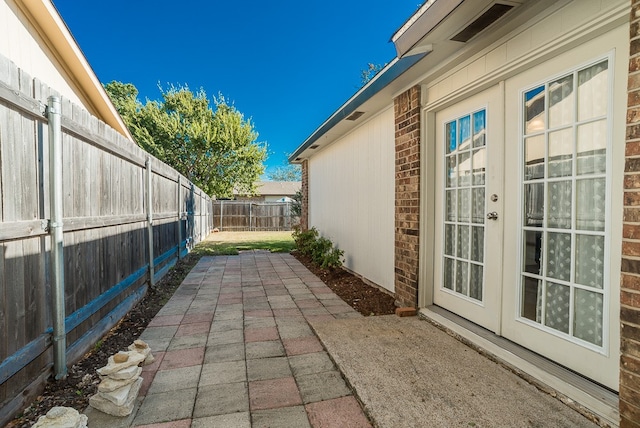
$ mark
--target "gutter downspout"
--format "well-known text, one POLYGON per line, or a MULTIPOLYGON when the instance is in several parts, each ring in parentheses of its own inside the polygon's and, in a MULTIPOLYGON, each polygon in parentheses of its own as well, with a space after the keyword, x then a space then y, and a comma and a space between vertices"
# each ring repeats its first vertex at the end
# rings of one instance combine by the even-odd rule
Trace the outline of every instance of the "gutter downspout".
POLYGON ((65 305, 64 262, 63 219, 62 135, 61 124, 61 99, 56 96, 49 96, 47 109, 49 140, 49 174, 50 196, 50 213, 49 232, 51 236, 52 305, 53 331, 54 371, 56 380, 63 379, 67 376, 66 357, 65 305))

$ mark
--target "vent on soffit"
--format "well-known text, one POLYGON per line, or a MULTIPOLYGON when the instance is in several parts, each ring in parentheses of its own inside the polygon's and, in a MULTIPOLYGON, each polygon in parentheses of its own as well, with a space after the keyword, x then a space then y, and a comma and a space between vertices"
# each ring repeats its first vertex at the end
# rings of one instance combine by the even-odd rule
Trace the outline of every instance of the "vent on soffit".
POLYGON ((308 148, 312 149, 316 149, 320 146, 316 144, 314 145, 312 145, 308 148))
POLYGON ((515 6, 497 3, 491 6, 490 8, 452 38, 450 40, 461 42, 466 42, 502 17, 505 14, 515 6))
POLYGON ((354 121, 361 117, 361 116, 365 114, 365 112, 359 111, 354 111, 353 113, 346 118, 346 120, 354 121))

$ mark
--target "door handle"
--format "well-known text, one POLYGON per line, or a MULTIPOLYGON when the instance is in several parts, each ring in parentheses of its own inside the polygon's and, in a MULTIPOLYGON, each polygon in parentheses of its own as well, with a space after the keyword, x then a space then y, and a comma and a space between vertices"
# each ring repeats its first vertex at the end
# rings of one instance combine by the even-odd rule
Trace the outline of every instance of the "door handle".
POLYGON ((497 220, 498 218, 498 213, 494 211, 492 212, 487 213, 486 218, 489 220, 497 220))

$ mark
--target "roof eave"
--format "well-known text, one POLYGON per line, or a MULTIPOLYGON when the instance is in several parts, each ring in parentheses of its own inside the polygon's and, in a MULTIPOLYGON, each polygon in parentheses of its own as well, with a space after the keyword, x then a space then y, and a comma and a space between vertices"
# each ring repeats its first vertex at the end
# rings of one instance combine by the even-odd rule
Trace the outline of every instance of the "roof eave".
POLYGON ((449 16, 464 0, 428 0, 402 25, 394 34, 390 39, 395 45, 398 58, 413 54, 421 39, 435 28, 449 16))
POLYGON ((299 163, 302 159, 298 159, 302 153, 316 142, 340 122, 348 117, 361 106, 398 78, 419 61, 429 54, 429 50, 425 51, 401 58, 396 58, 383 69, 370 81, 348 100, 326 120, 290 155, 288 159, 290 163, 299 163))
POLYGON ((50 0, 34 1, 26 0, 17 3, 45 39, 49 41, 51 48, 70 74, 86 102, 91 108, 93 113, 114 129, 133 141, 133 137, 111 101, 103 87, 59 13, 50 0))

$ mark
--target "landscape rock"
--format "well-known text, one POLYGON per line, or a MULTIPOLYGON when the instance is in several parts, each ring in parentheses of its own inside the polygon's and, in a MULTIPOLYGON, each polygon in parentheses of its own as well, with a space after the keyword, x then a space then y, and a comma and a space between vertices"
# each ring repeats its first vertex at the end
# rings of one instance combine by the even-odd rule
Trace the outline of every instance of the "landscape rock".
POLYGON ((67 407, 54 407, 48 411, 46 415, 41 416, 32 428, 87 428, 87 416, 79 413, 77 410, 67 407))
MULTIPOLYGON (((100 392, 109 393, 124 387, 130 385, 136 381, 142 371, 141 367, 133 366, 137 369, 133 375, 128 378, 117 379, 113 379, 111 376, 104 378, 98 386, 98 391, 100 392)), ((119 372, 114 374, 119 374, 119 372)))
POLYGON ((101 378, 97 393, 89 398, 89 404, 95 409, 114 416, 126 416, 131 414, 143 380, 140 376, 142 369, 139 364, 144 362, 151 354, 148 345, 142 341, 135 341, 126 352, 119 352, 108 358, 108 365, 96 370, 101 378))
POLYGON ((142 378, 140 377, 129 387, 129 392, 125 400, 121 405, 117 405, 110 400, 104 397, 101 392, 89 398, 89 402, 92 407, 98 410, 111 415, 123 417, 131 414, 135 405, 135 401, 142 383, 142 378))
POLYGON ((123 352, 119 352, 113 356, 113 359, 115 363, 119 364, 128 361, 129 357, 130 356, 123 352))
POLYGON ((105 376, 101 376, 103 380, 109 378, 115 380, 123 380, 134 379, 141 375, 142 369, 138 366, 132 366, 123 369, 114 373, 110 373, 109 375, 105 376))
POLYGON ((151 352, 151 350, 147 343, 142 340, 138 339, 133 342, 128 348, 130 351, 134 351, 142 354, 145 356, 145 360, 143 361, 142 365, 148 365, 156 361, 151 352))
POLYGON ((139 377, 132 383, 117 389, 107 392, 98 392, 98 395, 110 401, 117 406, 123 406, 132 396, 134 400, 135 399, 139 390, 139 386, 143 378, 139 377), (137 389, 135 388, 136 384, 139 385, 137 389))
POLYGON ((138 365, 144 361, 146 357, 142 354, 135 351, 130 351, 126 352, 120 352, 115 356, 122 355, 117 359, 121 360, 125 357, 122 354, 128 355, 126 361, 120 362, 116 362, 114 356, 109 356, 107 365, 97 370, 98 374, 102 376, 110 375, 119 371, 126 368, 138 365))

